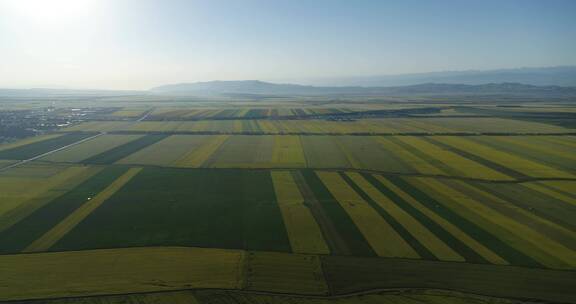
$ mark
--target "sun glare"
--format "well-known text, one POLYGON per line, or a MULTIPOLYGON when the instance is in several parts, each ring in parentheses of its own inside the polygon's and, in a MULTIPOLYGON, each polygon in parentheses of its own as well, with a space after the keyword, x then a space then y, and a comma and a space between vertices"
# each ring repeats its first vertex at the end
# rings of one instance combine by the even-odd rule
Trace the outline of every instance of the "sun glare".
POLYGON ((3 9, 7 9, 10 13, 20 17, 27 18, 30 22, 37 23, 41 25, 50 25, 68 23, 69 21, 76 20, 86 17, 92 13, 95 8, 96 0, 0 0, 0 4, 2 4, 3 9))

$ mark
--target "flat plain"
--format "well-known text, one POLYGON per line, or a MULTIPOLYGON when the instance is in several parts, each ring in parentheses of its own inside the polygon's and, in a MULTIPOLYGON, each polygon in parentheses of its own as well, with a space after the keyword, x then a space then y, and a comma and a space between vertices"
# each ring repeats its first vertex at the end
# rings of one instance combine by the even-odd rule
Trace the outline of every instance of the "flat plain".
MULTIPOLYGON (((464 106, 441 103, 433 114, 396 113, 420 108, 422 104, 377 103, 359 100, 304 106, 300 100, 265 100, 256 102, 182 102, 174 106, 156 102, 118 104, 105 115, 45 134, 0 146, 0 301, 24 301, 34 303, 471 303, 517 303, 525 301, 576 303, 576 296, 571 287, 576 280, 576 132, 565 124, 510 116, 511 109, 497 110, 483 103, 464 106)), ((534 113, 535 105, 525 105, 526 113, 534 113)), ((569 113, 574 106, 561 105, 569 113)))

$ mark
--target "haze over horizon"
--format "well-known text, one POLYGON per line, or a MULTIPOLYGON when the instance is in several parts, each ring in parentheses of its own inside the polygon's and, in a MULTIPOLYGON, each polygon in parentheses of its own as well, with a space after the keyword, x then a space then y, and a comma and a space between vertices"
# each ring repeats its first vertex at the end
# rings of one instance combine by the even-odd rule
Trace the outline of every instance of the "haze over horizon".
POLYGON ((0 87, 58 86, 67 88, 146 89, 164 84, 200 81, 254 79, 277 82, 292 82, 320 78, 402 74, 454 70, 484 70, 508 68, 576 65, 576 2, 567 0, 517 0, 469 2, 452 0, 436 1, 354 1, 279 1, 249 0, 242 1, 128 0, 50 0, 0 0, 0 87))

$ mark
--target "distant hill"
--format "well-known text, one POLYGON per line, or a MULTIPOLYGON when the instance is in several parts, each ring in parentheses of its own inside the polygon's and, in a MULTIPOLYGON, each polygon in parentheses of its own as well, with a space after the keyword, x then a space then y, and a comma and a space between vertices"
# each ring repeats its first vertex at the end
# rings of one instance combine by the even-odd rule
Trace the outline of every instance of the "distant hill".
POLYGON ((313 94, 319 91, 318 87, 289 84, 280 84, 265 82, 257 80, 243 80, 239 81, 215 81, 190 83, 172 84, 152 88, 150 91, 156 93, 183 94, 277 94, 281 95, 304 94, 313 94))
POLYGON ((395 75, 345 77, 331 78, 310 80, 309 84, 328 86, 368 86, 372 87, 391 86, 402 86, 426 83, 463 84, 467 84, 476 85, 490 83, 518 83, 542 86, 576 86, 576 66, 564 66, 562 67, 524 68, 510 69, 504 69, 481 71, 474 70, 464 71, 453 71, 395 75))
POLYGON ((42 88, 20 89, 4 89, 0 88, 0 97, 60 97, 71 96, 75 97, 80 96, 125 96, 143 94, 147 93, 143 91, 115 90, 93 90, 71 89, 56 89, 42 88))
POLYGON ((149 90, 155 94, 178 95, 251 95, 249 94, 274 96, 291 95, 388 95, 395 96, 426 95, 498 95, 576 97, 576 88, 572 87, 548 86, 538 86, 514 83, 494 83, 478 85, 431 83, 407 86, 385 87, 362 87, 358 86, 338 87, 326 87, 289 84, 278 84, 254 80, 247 80, 243 81, 216 81, 165 85, 149 90))

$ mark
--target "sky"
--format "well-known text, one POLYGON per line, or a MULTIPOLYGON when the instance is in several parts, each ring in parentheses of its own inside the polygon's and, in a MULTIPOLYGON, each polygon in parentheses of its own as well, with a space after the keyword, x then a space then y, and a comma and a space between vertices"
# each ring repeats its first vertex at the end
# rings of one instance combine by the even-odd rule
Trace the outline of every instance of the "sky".
POLYGON ((199 81, 252 79, 302 83, 309 79, 414 73, 435 71, 576 65, 576 0, 406 0, 398 1, 376 0, 194 0, 0 0, 0 88, 49 87, 117 89, 145 89, 164 84, 199 81))

